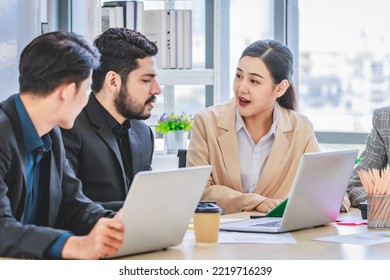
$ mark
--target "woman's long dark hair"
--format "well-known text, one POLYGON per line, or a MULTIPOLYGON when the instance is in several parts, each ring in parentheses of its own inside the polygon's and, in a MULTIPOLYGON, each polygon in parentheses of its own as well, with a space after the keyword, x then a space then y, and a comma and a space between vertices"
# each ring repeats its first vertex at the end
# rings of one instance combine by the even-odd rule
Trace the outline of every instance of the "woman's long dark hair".
POLYGON ((258 40, 248 46, 243 52, 240 59, 245 56, 256 57, 260 58, 263 61, 267 68, 269 70, 275 84, 279 84, 282 80, 286 79, 290 85, 285 94, 278 98, 277 99, 278 104, 283 107, 287 109, 296 110, 296 94, 294 86, 292 82, 293 66, 293 57, 291 52, 288 47, 284 45, 278 41, 274 40, 258 40))

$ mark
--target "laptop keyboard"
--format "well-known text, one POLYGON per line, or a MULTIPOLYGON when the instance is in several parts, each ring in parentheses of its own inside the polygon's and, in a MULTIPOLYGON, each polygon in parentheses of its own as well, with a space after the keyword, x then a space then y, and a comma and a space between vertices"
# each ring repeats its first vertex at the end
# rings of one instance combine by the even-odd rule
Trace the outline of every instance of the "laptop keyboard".
POLYGON ((274 221, 265 223, 261 223, 252 225, 252 226, 259 227, 259 226, 262 227, 276 227, 280 226, 281 222, 281 220, 277 220, 279 221, 274 221))

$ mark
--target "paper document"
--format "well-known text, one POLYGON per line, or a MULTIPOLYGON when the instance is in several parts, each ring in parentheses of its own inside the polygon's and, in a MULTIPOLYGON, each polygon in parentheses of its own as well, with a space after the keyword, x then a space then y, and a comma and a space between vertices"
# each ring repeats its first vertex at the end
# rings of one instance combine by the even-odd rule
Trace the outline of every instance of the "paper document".
MULTIPOLYGON (((297 243, 291 233, 270 234, 264 233, 254 233, 238 232, 234 232, 220 231, 218 241, 219 244, 254 244, 258 243, 265 244, 295 244, 297 243)), ((194 231, 188 230, 185 235, 184 240, 195 240, 194 231)))
MULTIPOLYGON (((221 224, 226 223, 239 221, 244 219, 242 218, 225 218, 221 217, 220 220, 220 222, 221 224)), ((193 220, 192 218, 188 227, 188 230, 192 230, 194 229, 193 220)))
POLYGON ((237 232, 219 231, 219 239, 218 243, 222 244, 223 243, 250 243, 283 244, 295 244, 297 243, 291 233, 270 234, 266 233, 255 233, 237 232))
POLYGON ((386 243, 390 242, 390 232, 363 232, 365 233, 361 233, 346 235, 338 235, 322 237, 313 239, 314 240, 319 241, 323 241, 339 243, 357 244, 364 245, 370 245, 377 244, 386 243))

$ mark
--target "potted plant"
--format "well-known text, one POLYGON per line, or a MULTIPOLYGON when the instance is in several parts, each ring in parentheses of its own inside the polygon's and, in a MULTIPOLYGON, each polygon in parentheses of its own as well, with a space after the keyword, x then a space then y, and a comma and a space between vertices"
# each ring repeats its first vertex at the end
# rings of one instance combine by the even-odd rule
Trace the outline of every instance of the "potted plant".
POLYGON ((178 149, 185 149, 187 146, 187 142, 189 133, 192 127, 192 123, 193 121, 192 117, 184 113, 180 115, 176 115, 172 113, 168 115, 165 112, 159 119, 156 128, 156 132, 164 134, 165 144, 167 149, 167 153, 177 153, 178 149))

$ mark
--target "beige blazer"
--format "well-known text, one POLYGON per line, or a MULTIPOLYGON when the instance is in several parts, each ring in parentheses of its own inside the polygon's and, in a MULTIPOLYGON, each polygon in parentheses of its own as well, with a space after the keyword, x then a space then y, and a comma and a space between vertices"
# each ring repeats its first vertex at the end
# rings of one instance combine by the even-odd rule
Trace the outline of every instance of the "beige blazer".
MULTIPOLYGON (((275 108, 279 116, 275 134, 275 139, 261 177, 258 182, 254 193, 244 193, 241 180, 237 140, 235 129, 236 106, 234 97, 227 103, 204 109, 195 114, 187 156, 187 166, 212 165, 213 170, 201 199, 208 199, 215 200, 225 214, 252 210, 267 198, 276 198, 283 199, 288 196, 302 154, 321 150, 314 134, 313 127, 308 118, 294 111, 282 108, 277 104, 275 108)), ((347 202, 347 209, 350 209, 347 202)))

